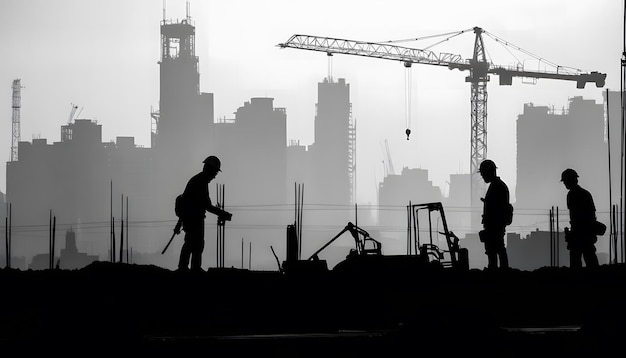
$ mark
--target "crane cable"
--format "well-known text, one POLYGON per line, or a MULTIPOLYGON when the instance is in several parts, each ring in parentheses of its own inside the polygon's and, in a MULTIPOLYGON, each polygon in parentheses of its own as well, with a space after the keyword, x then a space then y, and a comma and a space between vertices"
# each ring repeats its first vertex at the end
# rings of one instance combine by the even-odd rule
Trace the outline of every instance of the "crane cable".
POLYGON ((582 69, 566 66, 559 65, 553 62, 541 57, 507 41, 487 31, 483 31, 483 34, 491 38, 496 42, 503 46, 518 62, 518 63, 522 63, 508 48, 512 48, 522 53, 532 57, 538 61, 540 66, 542 62, 543 63, 552 67, 556 69, 556 73, 559 73, 559 71, 566 71, 562 73, 566 73, 575 74, 583 72, 582 69))
POLYGON ((387 43, 399 43, 419 41, 421 40, 428 39, 445 36, 450 36, 445 39, 435 44, 431 45, 424 49, 430 48, 431 47, 442 42, 448 41, 450 39, 456 36, 463 34, 463 33, 473 31, 473 28, 469 28, 469 29, 458 31, 451 32, 440 34, 424 36, 415 38, 411 38, 395 40, 390 40, 380 41, 374 42, 382 44, 387 43))
POLYGON ((618 209, 621 211, 619 220, 622 222, 617 225, 622 228, 620 231, 621 237, 620 241, 622 246, 621 255, 622 263, 626 262, 624 259, 626 253, 625 249, 624 234, 624 219, 623 202, 624 180, 624 163, 625 139, 626 137, 625 132, 626 104, 624 100, 624 94, 626 90, 625 86, 626 82, 626 1, 624 2, 623 19, 623 47, 621 61, 620 91, 621 122, 621 135, 620 154, 621 158, 620 163, 620 189, 618 209))
POLYGON ((405 72, 405 118, 406 129, 405 131, 407 141, 410 139, 411 129, 411 107, 412 85, 412 67, 410 62, 404 62, 405 72))

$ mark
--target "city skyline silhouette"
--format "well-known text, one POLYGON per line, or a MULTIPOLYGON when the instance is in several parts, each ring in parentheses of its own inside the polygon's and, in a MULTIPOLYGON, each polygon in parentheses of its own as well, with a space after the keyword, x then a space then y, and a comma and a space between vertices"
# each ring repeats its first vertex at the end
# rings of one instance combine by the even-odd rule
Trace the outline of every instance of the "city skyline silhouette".
MULTIPOLYGON (((346 58, 339 59, 340 56, 333 56, 338 58, 333 60, 333 68, 332 72, 321 73, 320 76, 310 83, 308 87, 314 88, 316 83, 324 83, 324 76, 332 76, 331 82, 338 81, 343 81, 350 86, 348 103, 351 107, 352 115, 358 123, 356 140, 357 166, 358 168, 355 180, 356 184, 355 200, 354 203, 369 205, 378 201, 376 196, 370 200, 364 199, 369 197, 369 195, 363 195, 363 187, 367 188, 368 185, 364 185, 363 178, 367 178, 369 173, 382 169, 380 174, 375 173, 374 178, 375 185, 370 185, 378 191, 378 183, 383 181, 388 174, 387 169, 390 165, 390 160, 394 160, 396 167, 412 169, 423 169, 428 170, 429 180, 442 191, 442 198, 447 197, 446 192, 450 188, 440 182, 438 183, 433 177, 442 175, 439 168, 433 164, 429 165, 422 164, 414 165, 407 164, 401 159, 407 155, 413 158, 418 157, 422 160, 428 161, 435 160, 439 163, 447 163, 449 166, 449 161, 444 160, 450 153, 448 152, 460 153, 461 151, 457 149, 451 149, 457 145, 468 147, 469 141, 468 134, 470 130, 460 130, 461 126, 456 126, 454 131, 447 130, 443 132, 435 130, 424 129, 424 126, 427 126, 438 120, 433 120, 425 121, 420 119, 419 111, 422 107, 422 102, 421 97, 437 91, 426 90, 420 89, 421 82, 419 79, 422 73, 442 71, 437 69, 419 68, 418 70, 419 65, 414 66, 418 79, 415 83, 414 87, 415 91, 411 100, 413 105, 418 104, 413 108, 413 112, 417 112, 415 118, 407 117, 406 113, 401 115, 405 117, 394 121, 389 120, 390 125, 386 126, 388 129, 392 127, 397 127, 398 136, 404 140, 399 142, 395 139, 391 139, 391 152, 385 153, 381 149, 380 143, 384 140, 387 144, 387 139, 377 135, 375 140, 371 140, 371 133, 368 132, 369 118, 363 119, 357 115, 365 106, 360 107, 361 84, 365 77, 361 74, 352 78, 347 78, 341 75, 337 68, 342 68, 336 65, 341 62, 353 61, 346 58), (436 144, 430 144, 426 151, 429 155, 422 155, 422 151, 416 146, 423 146, 426 138, 430 137, 436 144), (403 128, 409 126, 413 128, 412 140, 406 140, 403 128), (382 159, 382 167, 379 160, 373 159, 375 156, 366 154, 373 149, 378 152, 377 156, 382 159), (448 139, 454 136, 464 137, 466 139, 460 140, 448 139), (446 140, 438 139, 439 135, 446 140), (416 155, 411 154, 414 150, 416 155), (430 135, 431 132, 437 135, 430 135), (399 146, 402 150, 398 151, 399 146), (465 143, 464 146, 460 143, 465 143), (386 153, 388 156, 384 157, 386 153), (378 164, 371 164, 373 162, 378 164), (397 160, 399 158, 402 160, 397 160)), ((248 98, 242 100, 238 106, 239 110, 235 114, 240 110, 245 109, 248 104, 253 105, 264 99, 271 102, 272 107, 275 111, 277 109, 284 112, 286 124, 286 134, 284 138, 284 142, 297 141, 302 144, 309 146, 322 139, 319 135, 310 139, 311 143, 307 143, 303 138, 291 138, 289 134, 294 132, 290 131, 291 123, 300 119, 304 116, 294 119, 291 108, 279 105, 281 98, 278 94, 279 90, 275 96, 261 95, 254 95, 248 98)), ((205 59, 201 54, 206 51, 206 47, 211 47, 205 45, 206 43, 200 40, 203 34, 198 27, 198 32, 196 36, 196 41, 194 51, 199 59, 198 64, 199 81, 197 90, 201 93, 206 93, 212 97, 216 97, 213 101, 215 108, 211 108, 213 111, 213 120, 217 123, 225 123, 231 120, 232 116, 228 115, 223 116, 218 113, 220 100, 220 93, 205 92, 203 85, 207 82, 202 70, 204 61, 211 63, 216 56, 209 51, 208 58, 205 59)), ((172 186, 180 186, 182 181, 181 178, 193 171, 193 166, 186 164, 179 168, 185 169, 185 173, 178 173, 172 177, 170 176, 172 172, 176 173, 179 170, 173 170, 167 166, 177 163, 177 155, 169 155, 165 161, 172 164, 165 164, 165 167, 160 170, 161 175, 157 175, 156 177, 172 186), (177 177, 179 179, 165 179, 165 175, 171 178, 177 177)), ((518 179, 516 175, 510 181, 507 177, 512 169, 516 167, 516 160, 510 160, 506 161, 497 159, 502 155, 498 144, 489 146, 488 157, 495 158, 498 163, 503 163, 501 171, 504 178, 513 183, 518 179)), ((79 108, 78 115, 73 119, 78 121, 85 120, 89 121, 94 120, 102 131, 102 144, 108 143, 104 133, 110 130, 108 121, 99 121, 97 115, 87 116, 90 112, 85 112, 85 107, 72 101, 72 105, 79 108)), ((203 149, 196 148, 194 143, 198 143, 202 141, 202 133, 196 130, 195 133, 201 135, 194 139, 188 138, 188 146, 191 145, 188 149, 182 152, 194 152, 193 155, 196 159, 208 155, 207 151, 211 144, 203 149)), ((30 125, 27 114, 30 107, 27 94, 30 86, 26 86, 26 80, 23 79, 24 88, 22 94, 22 121, 24 129, 28 128, 27 124, 30 125)), ((489 88, 490 94, 489 108, 497 108, 501 107, 501 100, 497 98, 499 90, 497 83, 492 81, 489 88), (495 101, 492 97, 496 97, 495 101)), ((567 96, 569 102, 573 97, 593 91, 594 86, 588 85, 584 90, 576 89, 572 83, 565 83, 570 86, 566 92, 572 94, 567 96)), ((117 145, 120 146, 120 138, 126 140, 126 142, 132 146, 135 145, 144 146, 146 150, 151 147, 139 143, 138 141, 141 136, 134 136, 135 142, 129 142, 130 136, 116 135, 117 139, 117 145)), ((161 212, 168 212, 171 206, 168 195, 164 195, 162 199, 157 206, 161 212)), ((313 105, 320 102, 317 94, 313 96, 307 101, 311 104, 309 113, 305 117, 315 117, 317 112, 313 105)), ((466 98, 460 103, 463 106, 469 106, 469 102, 467 98, 469 87, 467 84, 463 84, 463 90, 460 85, 455 85, 459 92, 465 92, 466 98)), ((505 137, 496 130, 490 131, 489 138, 493 139, 489 143, 497 142, 505 137)), ((354 66, 360 66, 359 61, 364 62, 366 66, 372 66, 377 67, 379 64, 366 59, 355 59, 354 66)), ((376 102, 378 107, 377 111, 388 108, 384 100, 385 96, 378 96, 376 102)), ((194 26, 200 26, 200 22, 196 18, 194 14, 194 5, 191 1, 191 9, 188 14, 193 22, 194 26)), ((499 122, 505 122, 499 120, 499 115, 490 111, 489 117, 491 121, 488 123, 498 125, 499 122)), ((40 142, 44 139, 48 140, 50 145, 58 141, 53 137, 40 136, 41 139, 32 139, 33 142, 40 142)), ((467 161, 463 160, 463 164, 459 159, 458 168, 466 168, 465 170, 459 170, 458 174, 467 174, 467 165, 467 161)), ((282 56, 289 58, 297 58, 298 54, 290 54, 284 50, 273 49, 280 52, 282 56)), ((440 79, 445 76, 443 73, 435 76, 433 82, 443 85, 444 81, 440 79)), ((524 86, 522 83, 514 83, 512 88, 508 89, 509 92, 516 92, 518 87, 524 86)), ((586 99, 591 99, 598 94, 602 97, 602 89, 595 89, 594 94, 589 97, 583 97, 586 99)), ((316 202, 318 197, 324 190, 307 199, 311 202, 316 202)), ((463 125, 467 125, 469 116, 467 111, 463 116, 463 125)), ((168 12, 164 12, 167 21, 179 22, 182 17, 177 17, 176 20, 169 20, 168 12)), ((238 149, 236 142, 228 152, 235 153, 238 149)), ((161 98, 163 98, 163 88, 164 82, 163 76, 161 73, 161 98)), ((471 38, 465 38, 464 48, 472 43, 471 38)), ((97 189, 101 192, 106 190, 106 185, 99 185, 97 189)), ((287 185, 280 185, 279 187, 286 186, 285 192, 289 193, 289 188, 291 183, 286 182, 287 185)), ((323 56, 317 56, 322 63, 329 61, 323 56)), ((266 201, 264 204, 269 205, 282 202, 279 198, 275 203, 266 201)), ((120 106, 121 113, 127 108, 133 108, 130 106, 120 106)), ((288 194, 284 199, 285 204, 289 202, 291 199, 288 194)), ((150 42, 154 44, 159 44, 156 36, 150 42)), ((387 84, 381 81, 379 89, 385 88, 387 84)), ((348 216, 352 215, 348 212, 351 210, 348 206, 344 215, 348 216)), ((439 110, 441 116, 446 117, 444 109, 439 110)), ((109 179, 102 177, 99 180, 107 183, 109 179)), ((455 103, 454 97, 444 99, 455 103)), ((158 109, 159 105, 151 106, 151 110, 158 109)), ((183 107, 179 107, 179 110, 190 110, 190 108, 183 107)), ((333 225, 342 225, 345 223, 341 221, 337 223, 333 223, 333 225)), ((533 87, 540 87, 545 85, 542 82, 533 87)), ((538 103, 534 103, 540 106, 548 106, 548 104, 538 103)), ((514 123, 517 121, 513 118, 507 122, 514 123)), ((256 172, 258 173, 263 172, 263 166, 256 172)), ((569 109, 569 103, 562 108, 569 109)), ((388 114, 393 116, 393 111, 389 110, 388 114)), ((313 131, 307 131, 309 138, 313 131)), ((518 111, 515 116, 519 116, 522 111, 518 111)), ((250 145, 252 137, 246 141, 250 145)), ((463 77, 457 77, 457 83, 463 77)), ((404 72, 401 68, 396 72, 404 72)), ((508 94, 506 96, 516 97, 514 95, 508 94)), ((122 193, 133 196, 132 193, 122 193)), ((46 208, 40 208, 40 210, 49 210, 46 208)), ((153 22, 156 23, 158 20, 154 18, 153 22)), ((455 174, 452 172, 448 172, 448 175, 455 174)), ((177 112, 170 112, 175 116, 177 112)), ((193 129, 188 133, 194 133, 193 129)), ((331 134, 328 131, 322 133, 331 134)), ((329 187, 327 184, 321 187, 329 187)), ((407 106, 404 102, 402 107, 407 106)), ((147 215, 142 212, 141 216, 147 215)), ((344 204, 351 204, 345 201, 344 204)), ((174 7, 171 3, 169 7, 174 7)), ((405 74, 400 73, 400 77, 405 74)), ((378 122, 375 118, 373 122, 378 122)), ((125 126, 126 130, 128 130, 128 126, 125 126)), ((147 216, 145 220, 150 220, 147 216)), ((69 125, 71 120, 66 123, 69 125)), ((201 9, 199 13, 203 14, 201 9)), ((286 33, 285 37, 290 35, 286 33)), ((455 49, 456 52, 462 52, 455 49)), ((386 61, 377 61, 381 63, 386 61)), ((74 109, 74 107, 72 107, 72 114, 74 109)), ((260 159, 255 161, 259 163, 260 159)), ((242 183, 245 183, 245 177, 244 179, 242 183)), ((315 225, 324 225, 322 223, 315 225)), ((305 56, 303 53, 300 57, 305 56)), ((459 46, 460 50, 463 46, 459 46)), ((524 105, 528 104, 525 101, 524 105)), ((163 102, 160 106, 163 107, 163 102)), ((384 116, 378 118, 385 118, 384 116)), ((459 115, 459 122, 461 118, 459 115)), ((516 143, 509 143, 508 145, 516 143)), ((542 207, 535 209, 542 209, 542 207)), ((161 217, 164 215, 157 215, 161 217)), ((272 182, 271 179, 268 183, 272 182)), ((324 201, 321 202, 328 204, 324 201)), ((114 32, 120 29, 116 29, 114 32)), ((63 126, 62 122, 60 125, 63 126)), ((387 122, 387 120, 382 121, 387 122)), ((400 204, 404 205, 405 203, 400 204)))
MULTIPOLYGON (((536 55, 558 64, 608 74, 606 88, 618 90, 620 49, 618 4, 610 2, 557 3, 527 2, 513 18, 491 8, 489 2, 467 4, 462 2, 449 8, 458 10, 449 12, 432 3, 421 9, 420 5, 367 3, 320 4, 305 11, 296 11, 294 6, 279 1, 244 3, 249 11, 238 11, 229 4, 190 1, 190 15, 198 28, 196 49, 200 60, 200 90, 215 94, 215 119, 231 117, 232 112, 252 97, 273 97, 277 106, 288 110, 288 140, 298 140, 305 145, 312 143, 315 95, 315 84, 328 75, 327 57, 321 54, 277 49, 276 45, 296 32, 368 41, 398 40, 457 31, 479 26, 536 55), (334 6, 348 14, 339 21, 325 21, 323 26, 316 20, 325 16, 324 8, 334 6), (369 26, 381 18, 397 18, 393 27, 369 26), (431 15, 416 22, 414 13, 431 15), (258 23, 267 19, 275 19, 270 27, 258 23)), ((94 3, 90 6, 61 2, 4 2, 2 35, 7 37, 7 64, 1 74, 6 85, 1 88, 5 116, 4 127, 10 134, 11 80, 22 78, 22 141, 37 138, 60 139, 59 127, 66 123, 72 104, 78 106, 82 116, 103 123, 103 141, 112 141, 118 136, 134 136, 138 145, 150 147, 150 110, 158 107, 159 19, 163 18, 163 4, 154 2, 94 3), (57 53, 40 65, 37 59, 45 53, 57 53), (130 33, 134 33, 133 40, 125 40, 130 33), (38 30, 40 22, 47 31, 38 30), (94 14, 104 15, 92 21, 94 14)), ((412 140, 406 141, 405 74, 401 63, 345 56, 333 56, 333 77, 346 79, 352 86, 353 115, 359 123, 360 134, 356 141, 361 160, 358 195, 362 204, 376 201, 376 185, 384 176, 382 143, 387 139, 396 167, 429 168, 433 182, 446 192, 450 174, 460 174, 469 172, 469 85, 463 81, 466 74, 428 66, 413 65, 412 140), (447 145, 436 158, 428 153, 435 140, 446 140, 447 145), (450 134, 446 128, 459 128, 450 134)), ((540 80, 535 86, 516 80, 512 86, 500 86, 492 81, 489 85, 489 155, 499 161, 515 162, 515 119, 527 103, 565 108, 570 97, 581 95, 601 102, 603 92, 590 86, 581 91, 565 81, 540 80)), ((470 58, 473 44, 472 34, 465 34, 431 49, 436 52, 449 52, 470 58)), ((502 45, 486 41, 485 45, 495 63, 512 64, 517 60, 508 53, 495 58, 502 45)), ((165 16, 170 19, 185 18, 185 1, 165 3, 165 16)), ((515 168, 502 168, 502 176, 515 187, 515 168)), ((6 134, 0 140, 8 162, 11 138, 6 134)), ((539 69, 541 65, 518 56, 528 69, 539 69)), ((3 167, 0 171, 0 191, 7 191, 3 167)), ((431 46, 432 42, 405 43, 419 48, 431 46)))

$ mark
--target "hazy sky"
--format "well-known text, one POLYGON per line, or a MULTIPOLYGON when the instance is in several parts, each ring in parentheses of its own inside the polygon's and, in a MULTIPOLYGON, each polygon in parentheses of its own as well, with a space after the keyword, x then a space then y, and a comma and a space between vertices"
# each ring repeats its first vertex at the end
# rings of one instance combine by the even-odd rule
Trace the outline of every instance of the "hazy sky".
MULTIPOLYGON (((295 33, 369 41, 408 39, 470 29, 476 26, 557 65, 608 73, 606 89, 619 90, 620 60, 623 44, 623 0, 523 0, 376 1, 368 0, 264 1, 242 0, 216 1, 190 1, 191 16, 196 26, 196 53, 200 59, 201 91, 215 93, 215 116, 232 118, 237 108, 252 97, 274 97, 274 106, 287 109, 288 137, 304 144, 312 143, 317 84, 328 74, 327 57, 322 53, 276 47, 295 33)), ((151 106, 158 108, 160 40, 159 23, 163 16, 162 0, 0 0, 0 159, 0 191, 6 192, 5 162, 10 160, 11 134, 11 84, 16 77, 22 79, 21 139, 48 138, 48 144, 60 140, 60 126, 67 123, 72 103, 79 107, 80 117, 94 119, 103 126, 103 141, 115 140, 115 136, 134 136, 138 144, 149 147, 151 106)), ((404 167, 430 169, 430 179, 446 193, 449 174, 469 172, 470 85, 464 81, 468 73, 427 65, 412 66, 411 139, 406 141, 405 70, 400 62, 351 56, 336 55, 333 60, 333 76, 350 82, 353 114, 357 121, 357 191, 359 203, 375 202, 377 182, 383 179, 384 141, 388 140, 394 168, 398 172, 404 167)), ((515 121, 527 102, 563 108, 570 97, 580 96, 602 102, 602 90, 590 84, 581 91, 571 81, 539 80, 534 86, 514 78, 512 86, 499 87, 497 75, 488 84, 488 156, 498 162, 501 177, 514 189, 515 181, 515 121)), ((485 47, 492 62, 503 65, 513 65, 516 56, 530 70, 552 70, 520 52, 506 52, 502 46, 485 36, 485 47)), ((435 52, 448 52, 471 58, 475 35, 470 31, 430 49, 435 52)), ((185 0, 167 1, 167 19, 185 18, 185 0)), ((421 48, 432 45, 437 39, 401 44, 421 48)))

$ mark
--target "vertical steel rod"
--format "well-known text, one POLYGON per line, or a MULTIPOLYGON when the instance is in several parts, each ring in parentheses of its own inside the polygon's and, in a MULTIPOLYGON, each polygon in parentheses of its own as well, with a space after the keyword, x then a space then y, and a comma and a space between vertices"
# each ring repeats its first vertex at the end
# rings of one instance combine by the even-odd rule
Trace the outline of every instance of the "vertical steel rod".
POLYGON ((52 269, 52 211, 50 208, 49 215, 49 269, 52 269))
POLYGON ((556 210, 556 239, 555 237, 556 243, 556 264, 558 268, 560 265, 560 247, 559 238, 560 234, 559 232, 560 228, 559 221, 559 209, 557 205, 556 210))
POLYGON ((52 269, 54 266, 54 258, 55 250, 56 232, 56 217, 55 215, 53 219, 52 238, 52 262, 53 266, 52 269))
POLYGON ((124 238, 124 196, 125 195, 121 194, 121 214, 120 218, 121 220, 121 225, 120 229, 121 229, 120 241, 119 258, 119 262, 123 262, 123 258, 124 238))
POLYGON ((126 262, 129 263, 130 263, 129 258, 129 229, 128 231, 129 225, 129 209, 128 195, 126 198, 126 262))

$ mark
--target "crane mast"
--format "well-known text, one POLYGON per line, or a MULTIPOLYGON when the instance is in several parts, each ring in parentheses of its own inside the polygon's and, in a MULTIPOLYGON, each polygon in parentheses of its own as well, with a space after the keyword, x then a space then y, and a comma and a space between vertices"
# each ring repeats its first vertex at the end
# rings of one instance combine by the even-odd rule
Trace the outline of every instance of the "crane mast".
MULTIPOLYGON (((481 185, 478 175, 478 169, 481 162, 487 158, 487 82, 489 81, 488 70, 488 63, 486 59, 483 39, 481 35, 483 30, 479 28, 473 28, 476 34, 473 55, 471 62, 470 76, 466 77, 466 82, 471 82, 471 106, 470 171, 470 198, 472 207, 476 207, 479 202, 479 196, 481 185)), ((481 222, 478 219, 478 211, 472 210, 472 224, 481 222)))
POLYGON ((556 71, 528 71, 518 66, 508 66, 496 65, 487 61, 482 33, 486 33, 481 27, 474 27, 475 41, 472 59, 463 59, 461 55, 446 53, 438 53, 428 50, 404 47, 390 44, 358 41, 298 34, 293 35, 284 43, 277 44, 281 48, 290 48, 324 52, 328 55, 343 54, 391 60, 403 62, 406 67, 410 67, 412 63, 440 66, 470 72, 465 81, 471 83, 471 133, 470 137, 471 145, 470 162, 471 178, 471 207, 479 206, 478 196, 478 190, 481 184, 477 173, 481 161, 487 157, 487 84, 490 74, 499 75, 499 85, 512 85, 512 77, 519 77, 541 79, 553 79, 575 81, 577 89, 584 88, 587 83, 595 83, 598 88, 604 87, 606 75, 598 72, 584 73, 580 71, 574 73, 566 71, 564 67, 557 67, 556 71))

